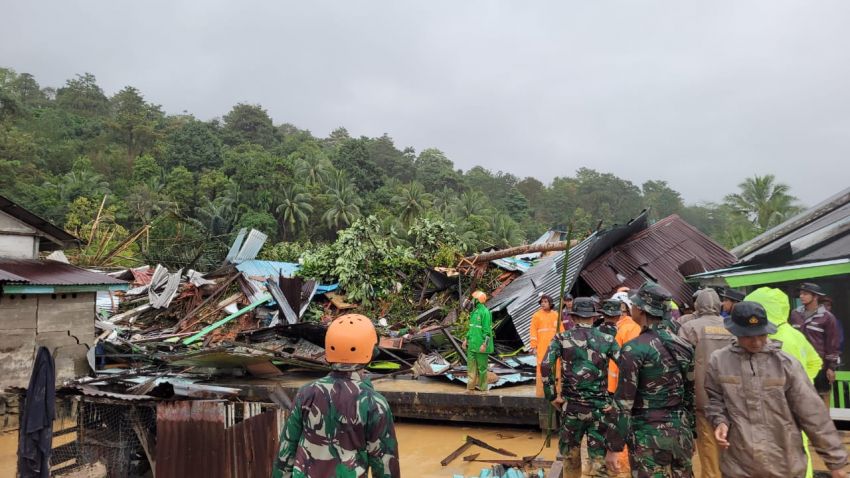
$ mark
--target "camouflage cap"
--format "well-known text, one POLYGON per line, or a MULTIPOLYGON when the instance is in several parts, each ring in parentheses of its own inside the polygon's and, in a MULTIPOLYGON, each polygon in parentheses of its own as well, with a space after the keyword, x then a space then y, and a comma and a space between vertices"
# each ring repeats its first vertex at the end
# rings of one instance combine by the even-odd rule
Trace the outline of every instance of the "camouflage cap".
POLYGON ((656 283, 647 280, 630 298, 633 305, 651 315, 664 318, 669 308, 668 302, 673 295, 663 287, 656 283))
POLYGON ((621 306, 622 302, 620 300, 612 299, 608 299, 603 302, 601 309, 602 314, 609 317, 619 317, 621 314, 621 306))
POLYGON ((572 307, 569 313, 572 315, 585 318, 595 317, 599 314, 596 311, 595 305, 592 299, 587 297, 578 297, 573 302, 572 307))

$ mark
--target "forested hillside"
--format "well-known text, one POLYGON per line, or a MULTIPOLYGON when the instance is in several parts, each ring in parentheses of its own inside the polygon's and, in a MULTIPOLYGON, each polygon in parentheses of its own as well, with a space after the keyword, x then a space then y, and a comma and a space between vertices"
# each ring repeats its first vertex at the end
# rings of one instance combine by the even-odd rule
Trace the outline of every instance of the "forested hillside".
POLYGON ((570 221, 581 234, 597 226, 626 221, 650 205, 655 219, 676 213, 729 247, 776 223, 795 210, 794 198, 769 175, 745 180, 740 194, 718 199, 718 204, 685 205, 676 189, 688 186, 656 180, 640 184, 586 167, 579 168, 566 157, 560 170, 545 171, 534 167, 534 158, 517 158, 518 163, 530 166, 526 178, 486 169, 487 157, 476 158, 480 165, 463 172, 437 146, 418 151, 395 143, 390 136, 352 137, 342 126, 323 138, 268 114, 261 105, 239 104, 212 121, 199 120, 190 114, 170 115, 131 85, 109 96, 91 74, 78 75, 57 88, 41 86, 32 75, 0 68, 0 192, 88 241, 89 245, 76 256, 77 262, 103 265, 103 254, 129 237, 139 239, 108 261, 112 264, 160 263, 204 269, 218 263, 238 227, 253 227, 268 233, 274 246, 263 251, 266 256, 291 260, 320 243, 329 243, 359 218, 375 217, 361 226, 386 242, 386 247, 414 247, 416 252, 447 256, 492 246, 501 247, 535 239, 548 228, 562 228, 570 221))

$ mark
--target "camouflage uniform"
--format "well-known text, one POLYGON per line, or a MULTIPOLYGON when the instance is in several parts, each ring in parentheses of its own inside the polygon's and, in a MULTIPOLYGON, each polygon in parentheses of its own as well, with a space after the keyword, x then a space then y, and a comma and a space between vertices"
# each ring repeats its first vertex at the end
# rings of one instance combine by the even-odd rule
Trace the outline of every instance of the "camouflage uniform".
POLYGON ((598 326, 598 330, 603 333, 609 335, 613 337, 616 336, 617 330, 616 323, 604 322, 598 326))
POLYGON ((294 407, 281 434, 278 458, 272 478, 328 477, 349 478, 365 478, 370 468, 374 478, 395 478, 400 476, 397 444, 391 411, 384 397, 375 391, 368 379, 363 378, 358 366, 335 364, 330 374, 301 388, 296 397, 294 407))
POLYGON ((587 325, 577 324, 575 328, 556 335, 548 349, 547 358, 543 363, 541 373, 546 379, 544 391, 547 400, 552 401, 559 396, 556 392, 557 378, 553 370, 560 358, 561 364, 561 396, 565 401, 561 414, 559 449, 564 458, 564 476, 581 476, 581 461, 580 451, 582 436, 587 435, 587 445, 591 468, 589 477, 608 477, 604 462, 605 450, 604 439, 607 433, 604 429, 609 420, 604 420, 603 415, 613 411, 610 395, 607 390, 608 362, 619 357, 619 347, 613 337, 587 325))
MULTIPOLYGON (((607 440, 609 449, 618 453, 628 444, 630 464, 633 478, 693 477, 691 459, 694 449, 695 420, 694 413, 694 350, 688 342, 672 334, 668 324, 664 321, 650 325, 637 337, 624 345, 617 363, 621 372, 614 400, 616 407, 616 418, 609 429, 607 440)), ((663 305, 658 301, 653 315, 662 316, 663 305)), ((664 292, 664 288, 653 285, 664 292)), ((640 299, 632 298, 638 304, 640 299)), ((652 297, 644 298, 652 302, 652 297)))

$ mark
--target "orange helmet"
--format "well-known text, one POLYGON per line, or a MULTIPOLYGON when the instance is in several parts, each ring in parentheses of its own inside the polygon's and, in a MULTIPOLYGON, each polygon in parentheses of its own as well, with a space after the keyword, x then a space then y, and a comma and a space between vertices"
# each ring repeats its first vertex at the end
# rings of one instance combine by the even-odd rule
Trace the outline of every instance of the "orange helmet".
POLYGON ((330 363, 366 364, 372 361, 374 347, 378 344, 377 333, 370 319, 364 315, 356 314, 346 314, 335 319, 328 328, 325 340, 326 360, 330 363))
POLYGON ((471 297, 475 299, 480 303, 484 304, 487 300, 487 296, 484 292, 480 290, 475 290, 471 295, 471 297))

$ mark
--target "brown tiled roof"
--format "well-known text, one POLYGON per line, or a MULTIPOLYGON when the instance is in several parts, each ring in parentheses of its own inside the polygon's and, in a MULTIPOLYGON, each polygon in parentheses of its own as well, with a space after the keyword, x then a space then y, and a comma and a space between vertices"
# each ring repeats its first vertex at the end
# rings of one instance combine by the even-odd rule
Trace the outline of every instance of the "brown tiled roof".
POLYGON ((648 277, 653 279, 671 292, 678 304, 690 304, 694 290, 685 280, 685 276, 730 266, 737 259, 721 246, 676 215, 671 215, 659 221, 611 249, 586 265, 580 275, 600 296, 606 297, 613 294, 617 288, 624 285, 636 290, 648 277))
POLYGON ((119 285, 126 284, 126 282, 103 274, 86 270, 66 263, 48 260, 24 259, 14 259, 2 258, 0 262, 0 283, 19 283, 31 285, 119 285))

